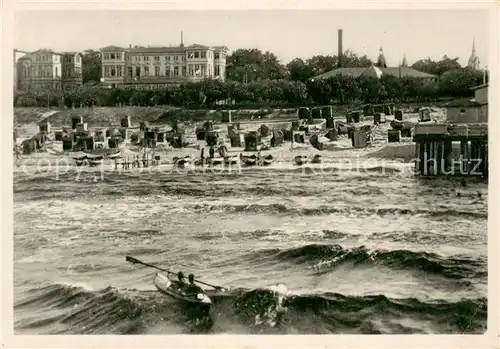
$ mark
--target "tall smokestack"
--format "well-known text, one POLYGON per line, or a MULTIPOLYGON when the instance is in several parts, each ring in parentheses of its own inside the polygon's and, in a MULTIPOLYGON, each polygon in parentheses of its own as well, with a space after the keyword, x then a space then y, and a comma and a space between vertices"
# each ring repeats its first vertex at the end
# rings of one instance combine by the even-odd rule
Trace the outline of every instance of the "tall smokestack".
POLYGON ((183 40, 183 33, 181 30, 181 40, 180 47, 184 47, 183 40))
POLYGON ((342 67, 343 46, 342 38, 343 34, 343 30, 342 29, 338 29, 338 68, 342 67))

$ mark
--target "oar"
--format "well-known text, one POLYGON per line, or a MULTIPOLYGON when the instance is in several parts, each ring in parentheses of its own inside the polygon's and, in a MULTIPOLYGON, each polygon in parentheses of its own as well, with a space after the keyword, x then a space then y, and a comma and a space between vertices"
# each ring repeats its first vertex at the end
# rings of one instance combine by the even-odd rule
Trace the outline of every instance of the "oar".
MULTIPOLYGON (((170 274, 177 274, 177 273, 158 267, 154 265, 143 262, 135 258, 130 256, 126 256, 126 261, 130 262, 134 264, 140 264, 159 270, 166 272, 170 274)), ((212 285, 205 282, 198 280, 194 280, 198 283, 204 284, 204 285, 212 287, 219 290, 224 290, 224 288, 219 286, 212 285)))

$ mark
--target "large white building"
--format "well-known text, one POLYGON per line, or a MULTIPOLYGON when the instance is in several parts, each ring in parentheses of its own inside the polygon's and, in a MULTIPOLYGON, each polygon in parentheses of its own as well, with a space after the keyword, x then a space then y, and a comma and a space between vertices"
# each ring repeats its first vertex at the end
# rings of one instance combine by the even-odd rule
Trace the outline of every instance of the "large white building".
POLYGON ((224 80, 225 76, 227 47, 223 46, 206 46, 197 44, 187 46, 181 45, 174 47, 141 47, 137 46, 126 48, 111 46, 101 48, 102 70, 101 82, 107 87, 129 86, 140 88, 155 88, 168 85, 200 81, 206 79, 217 79, 224 80))
POLYGON ((56 90, 71 89, 76 87, 82 85, 82 54, 78 52, 57 52, 47 49, 40 49, 33 52, 25 52, 20 58, 15 56, 15 77, 14 88, 21 90, 56 90))

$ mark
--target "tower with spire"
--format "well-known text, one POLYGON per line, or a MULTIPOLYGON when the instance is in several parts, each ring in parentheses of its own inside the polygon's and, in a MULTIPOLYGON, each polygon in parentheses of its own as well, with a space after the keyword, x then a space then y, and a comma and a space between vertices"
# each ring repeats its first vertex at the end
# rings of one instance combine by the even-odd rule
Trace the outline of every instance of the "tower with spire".
POLYGON ((473 40, 472 47, 472 52, 468 62, 468 67, 474 70, 479 70, 480 63, 479 59, 476 55, 475 44, 475 40, 473 40))
POLYGON ((408 67, 406 56, 404 53, 403 59, 401 65, 403 67, 408 67))
POLYGON ((383 53, 383 49, 384 48, 380 47, 379 54, 377 61, 377 62, 376 66, 380 68, 387 68, 387 66, 385 58, 383 53))

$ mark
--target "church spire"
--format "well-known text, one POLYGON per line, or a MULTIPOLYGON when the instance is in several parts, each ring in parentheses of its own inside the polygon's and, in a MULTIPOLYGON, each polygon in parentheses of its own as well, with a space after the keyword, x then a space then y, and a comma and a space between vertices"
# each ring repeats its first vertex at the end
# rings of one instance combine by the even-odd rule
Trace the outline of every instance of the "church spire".
POLYGON ((407 67, 408 66, 407 62, 406 55, 404 54, 401 66, 403 67, 407 67))
POLYGON ((387 66, 384 54, 383 53, 383 49, 384 48, 380 47, 379 54, 377 61, 377 62, 376 66, 380 68, 387 68, 387 66))
POLYGON ((479 69, 479 65, 480 63, 479 59, 476 55, 475 43, 475 39, 473 39, 471 56, 470 57, 468 63, 468 67, 472 69, 477 70, 479 69))

